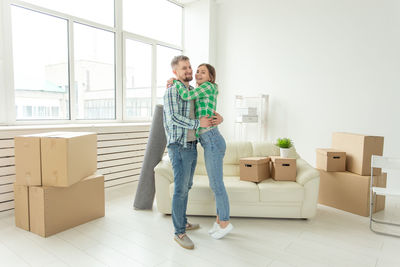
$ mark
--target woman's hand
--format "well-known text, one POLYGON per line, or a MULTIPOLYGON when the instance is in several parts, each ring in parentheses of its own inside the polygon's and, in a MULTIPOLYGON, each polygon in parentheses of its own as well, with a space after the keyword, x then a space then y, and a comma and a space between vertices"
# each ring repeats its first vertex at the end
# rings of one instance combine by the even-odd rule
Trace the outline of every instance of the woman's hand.
POLYGON ((171 78, 168 80, 167 79, 167 83, 166 88, 168 88, 172 86, 174 81, 175 80, 177 79, 173 77, 171 78))
POLYGON ((219 113, 215 112, 214 111, 214 116, 210 117, 212 118, 212 125, 215 126, 216 126, 222 123, 223 122, 223 118, 219 113))

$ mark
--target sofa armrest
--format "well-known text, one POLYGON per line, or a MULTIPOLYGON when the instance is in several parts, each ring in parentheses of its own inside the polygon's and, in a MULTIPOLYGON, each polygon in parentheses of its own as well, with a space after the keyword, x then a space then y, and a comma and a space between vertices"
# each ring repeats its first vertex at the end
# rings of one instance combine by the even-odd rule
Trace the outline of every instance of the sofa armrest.
POLYGON ((171 162, 167 159, 164 158, 164 159, 160 161, 154 169, 155 174, 158 176, 163 176, 169 180, 171 184, 174 180, 173 177, 173 172, 171 162))
POLYGON ((319 179, 320 174, 319 173, 319 172, 305 161, 306 160, 301 159, 297 159, 296 163, 297 167, 297 173, 296 182, 304 186, 306 183, 314 179, 319 179))
POLYGON ((158 212, 165 214, 171 214, 171 199, 169 193, 170 186, 173 182, 173 172, 171 164, 169 160, 164 159, 154 168, 155 176, 155 192, 158 212))

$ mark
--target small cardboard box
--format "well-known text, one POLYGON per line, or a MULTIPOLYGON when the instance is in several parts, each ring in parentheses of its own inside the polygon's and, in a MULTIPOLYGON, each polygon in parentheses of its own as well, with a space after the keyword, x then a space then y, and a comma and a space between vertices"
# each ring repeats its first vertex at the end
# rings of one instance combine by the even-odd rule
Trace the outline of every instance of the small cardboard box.
POLYGON ((271 173, 272 177, 274 180, 283 181, 296 181, 297 172, 296 159, 290 158, 284 158, 276 156, 271 156, 271 173))
POLYGON ((14 139, 15 161, 16 173, 16 185, 38 186, 42 185, 41 174, 41 138, 50 135, 58 134, 61 132, 50 132, 46 133, 35 134, 16 136, 14 139))
MULTIPOLYGON (((369 216, 370 202, 370 176, 363 176, 349 172, 327 172, 320 169, 320 176, 319 203, 325 205, 363 216, 369 216)), ((376 196, 373 213, 384 209, 385 205, 385 196, 376 196)), ((374 177, 374 184, 379 187, 386 187, 386 182, 387 174, 383 173, 380 175, 374 177)))
POLYGON ((246 181, 259 182, 268 178, 270 178, 269 164, 270 158, 268 157, 249 157, 247 158, 241 158, 240 161, 240 180, 246 181))
POLYGON ((14 182, 14 206, 15 222, 16 226, 23 229, 28 231, 30 230, 29 217, 29 193, 28 186, 22 185, 18 185, 14 182))
POLYGON ((67 187, 95 173, 97 169, 97 137, 96 133, 80 132, 66 132, 56 135, 42 137, 41 143, 42 173, 42 185, 46 186, 67 187))
MULTIPOLYGON (((333 133, 332 140, 332 148, 338 149, 346 152, 346 170, 363 176, 371 175, 371 155, 378 155, 382 156, 383 154, 384 137, 376 136, 371 136, 359 134, 337 132, 333 133)), ((382 172, 379 168, 374 170, 374 175, 378 175, 382 172)))
POLYGON ((104 176, 100 175, 93 175, 69 187, 64 188, 60 187, 38 187, 34 186, 29 188, 29 202, 30 224, 30 231, 44 237, 46 237, 87 222, 104 216, 105 212, 104 185, 104 176))
POLYGON ((317 152, 316 157, 316 168, 319 169, 327 171, 333 171, 344 172, 346 169, 346 153, 343 151, 332 149, 326 148, 328 149, 320 148, 319 148, 315 151, 317 152))

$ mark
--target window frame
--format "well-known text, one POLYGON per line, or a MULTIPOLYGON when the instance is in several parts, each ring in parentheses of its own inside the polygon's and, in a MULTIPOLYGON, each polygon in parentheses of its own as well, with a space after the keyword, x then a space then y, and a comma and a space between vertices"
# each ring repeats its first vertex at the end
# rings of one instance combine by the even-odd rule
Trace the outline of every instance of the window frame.
POLYGON ((114 0, 114 27, 102 24, 39 6, 19 0, 2 0, 2 21, 4 37, 4 87, 0 87, 0 125, 26 125, 49 124, 72 124, 137 122, 146 122, 151 120, 151 117, 133 119, 128 119, 126 112, 125 49, 126 40, 131 40, 146 43, 152 45, 151 98, 151 116, 153 115, 154 108, 156 104, 157 68, 157 45, 161 45, 167 47, 179 50, 184 52, 184 6, 172 0, 165 0, 183 8, 182 17, 182 42, 180 46, 168 43, 130 32, 122 30, 123 18, 123 0, 114 0), (67 20, 68 24, 67 32, 68 40, 69 103, 70 118, 65 120, 16 120, 15 107, 15 98, 13 58, 11 24, 11 6, 21 7, 26 9, 67 20), (98 29, 114 33, 114 59, 115 65, 114 70, 115 80, 115 119, 105 120, 95 120, 77 119, 75 101, 71 101, 76 97, 76 88, 74 87, 75 73, 74 50, 74 22, 98 29))
MULTIPOLYGON (((125 78, 126 62, 125 58, 126 52, 126 41, 129 40, 140 42, 146 44, 151 45, 152 54, 151 55, 152 60, 151 77, 151 115, 153 111, 156 104, 157 82, 157 45, 165 46, 166 47, 176 49, 182 51, 180 47, 160 41, 136 34, 128 32, 123 32, 123 53, 124 57, 122 58, 123 64, 123 71, 124 69, 123 78, 123 101, 124 99, 123 108, 123 117, 127 119, 126 108, 126 89, 127 91, 126 84, 126 76, 125 78)), ((139 118, 133 121, 148 121, 152 118, 139 118)))

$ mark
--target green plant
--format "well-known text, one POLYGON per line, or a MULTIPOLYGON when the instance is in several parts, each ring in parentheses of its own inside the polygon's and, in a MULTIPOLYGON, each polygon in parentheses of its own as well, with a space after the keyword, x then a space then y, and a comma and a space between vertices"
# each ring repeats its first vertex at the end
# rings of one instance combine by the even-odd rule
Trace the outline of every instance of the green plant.
POLYGON ((287 138, 278 138, 276 144, 274 144, 280 148, 289 148, 293 146, 293 141, 291 139, 287 138))

